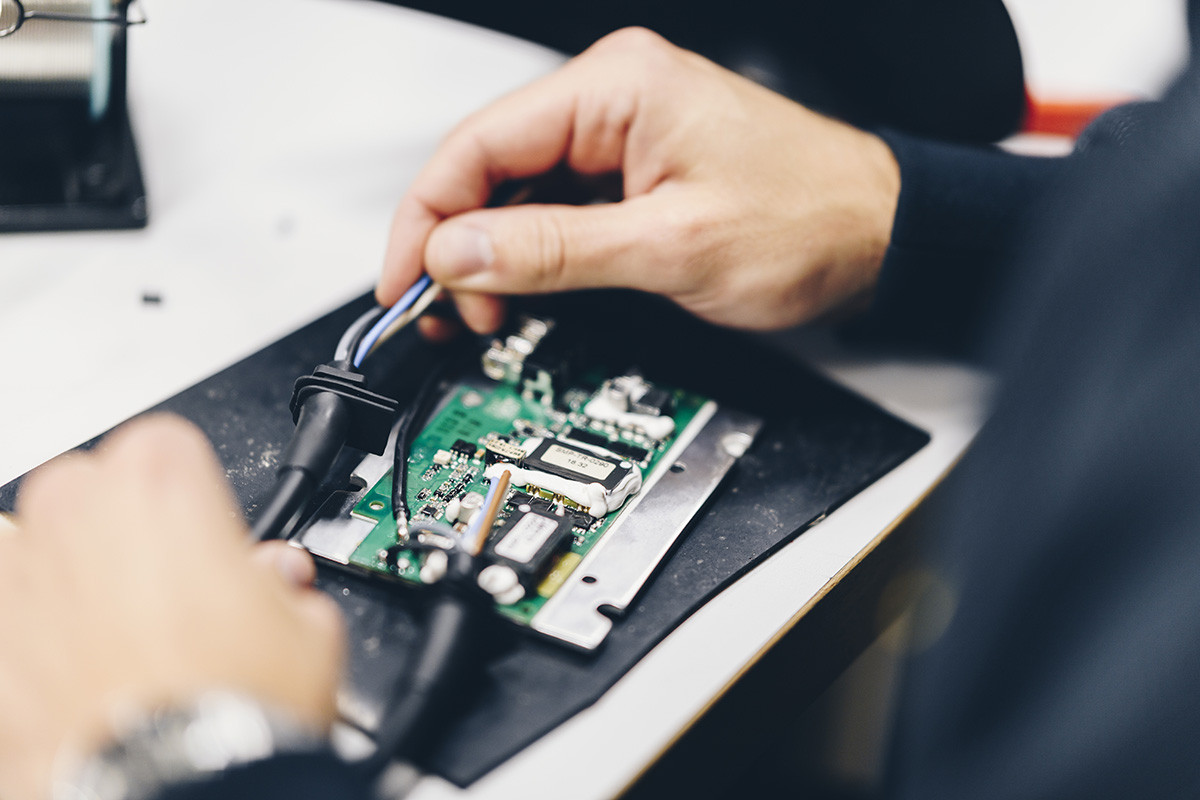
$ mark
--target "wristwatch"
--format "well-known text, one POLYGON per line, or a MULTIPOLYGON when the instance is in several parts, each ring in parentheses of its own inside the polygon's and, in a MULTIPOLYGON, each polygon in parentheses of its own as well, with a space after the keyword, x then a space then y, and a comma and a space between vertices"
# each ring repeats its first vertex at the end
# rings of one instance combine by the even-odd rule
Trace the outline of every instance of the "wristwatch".
POLYGON ((241 692, 210 690, 184 705, 156 710, 120 732, 109 745, 56 775, 52 788, 51 800, 151 800, 169 786, 209 780, 227 770, 285 754, 329 752, 328 739, 319 732, 241 692))

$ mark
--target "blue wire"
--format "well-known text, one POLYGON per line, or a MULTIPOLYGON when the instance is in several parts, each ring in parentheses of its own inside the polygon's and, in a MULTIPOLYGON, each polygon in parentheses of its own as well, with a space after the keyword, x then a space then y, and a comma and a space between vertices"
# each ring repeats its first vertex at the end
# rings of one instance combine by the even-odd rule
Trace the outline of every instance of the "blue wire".
POLYGON ((355 354, 353 364, 355 368, 360 367, 365 358, 380 337, 398 317, 408 310, 432 283, 432 279, 427 275, 423 275, 418 281, 413 284, 399 300, 381 317, 364 337, 355 354))

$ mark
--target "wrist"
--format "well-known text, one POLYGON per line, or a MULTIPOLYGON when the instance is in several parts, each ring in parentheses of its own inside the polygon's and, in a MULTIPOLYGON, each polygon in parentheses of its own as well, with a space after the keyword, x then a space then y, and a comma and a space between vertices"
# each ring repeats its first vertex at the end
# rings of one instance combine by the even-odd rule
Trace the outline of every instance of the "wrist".
POLYGON ((187 703, 161 708, 114 727, 108 743, 86 756, 68 752, 60 755, 52 779, 51 800, 149 800, 172 786, 202 783, 219 777, 228 770, 245 767, 282 755, 328 753, 328 741, 320 729, 298 722, 295 717, 236 691, 214 690, 203 693, 187 703))
POLYGON ((857 315, 869 307, 892 238, 901 188, 900 167, 890 147, 882 137, 830 119, 830 124, 836 127, 836 147, 828 160, 842 165, 836 182, 828 187, 828 206, 821 224, 827 249, 824 254, 823 295, 819 296, 809 320, 818 318, 826 322, 837 322, 857 315))
POLYGON ((861 217, 862 229, 858 238, 859 246, 858 261, 861 266, 860 285, 868 296, 873 291, 893 234, 901 186, 900 167, 892 150, 884 139, 870 132, 856 131, 862 138, 862 146, 858 148, 861 155, 861 184, 864 188, 861 197, 861 217))

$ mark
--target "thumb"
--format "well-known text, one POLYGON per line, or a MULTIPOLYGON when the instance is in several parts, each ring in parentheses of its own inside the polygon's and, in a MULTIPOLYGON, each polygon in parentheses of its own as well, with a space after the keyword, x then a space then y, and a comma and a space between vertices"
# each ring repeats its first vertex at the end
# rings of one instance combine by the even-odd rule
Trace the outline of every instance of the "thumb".
POLYGON ((278 573, 287 584, 295 588, 307 588, 312 586, 316 578, 316 567, 312 557, 305 551, 281 540, 258 543, 251 551, 251 560, 256 566, 278 573))
POLYGON ((534 294, 586 288, 625 287, 666 294, 672 289, 677 271, 670 268, 682 260, 683 253, 672 253, 661 235, 649 236, 648 220, 662 219, 662 214, 648 207, 651 197, 639 197, 617 203, 590 206, 526 205, 466 212, 445 220, 431 231, 425 250, 425 266, 433 279, 452 291, 485 294, 534 294))

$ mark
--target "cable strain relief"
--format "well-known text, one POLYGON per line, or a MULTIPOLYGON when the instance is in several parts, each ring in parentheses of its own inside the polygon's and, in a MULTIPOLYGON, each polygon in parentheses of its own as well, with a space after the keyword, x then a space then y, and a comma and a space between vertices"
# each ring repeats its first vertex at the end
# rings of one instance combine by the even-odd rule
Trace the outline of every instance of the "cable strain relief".
POLYGON ((318 366, 311 375, 300 377, 295 383, 290 405, 294 421, 298 424, 302 410, 315 395, 328 394, 341 398, 349 412, 349 420, 344 442, 349 446, 378 455, 384 453, 398 405, 394 399, 368 390, 366 377, 362 374, 331 363, 318 366))
POLYGON ((306 472, 313 480, 320 481, 332 465, 347 437, 352 415, 349 403, 340 395, 330 392, 311 392, 304 396, 302 403, 295 412, 296 431, 281 457, 277 475, 296 470, 306 472))

